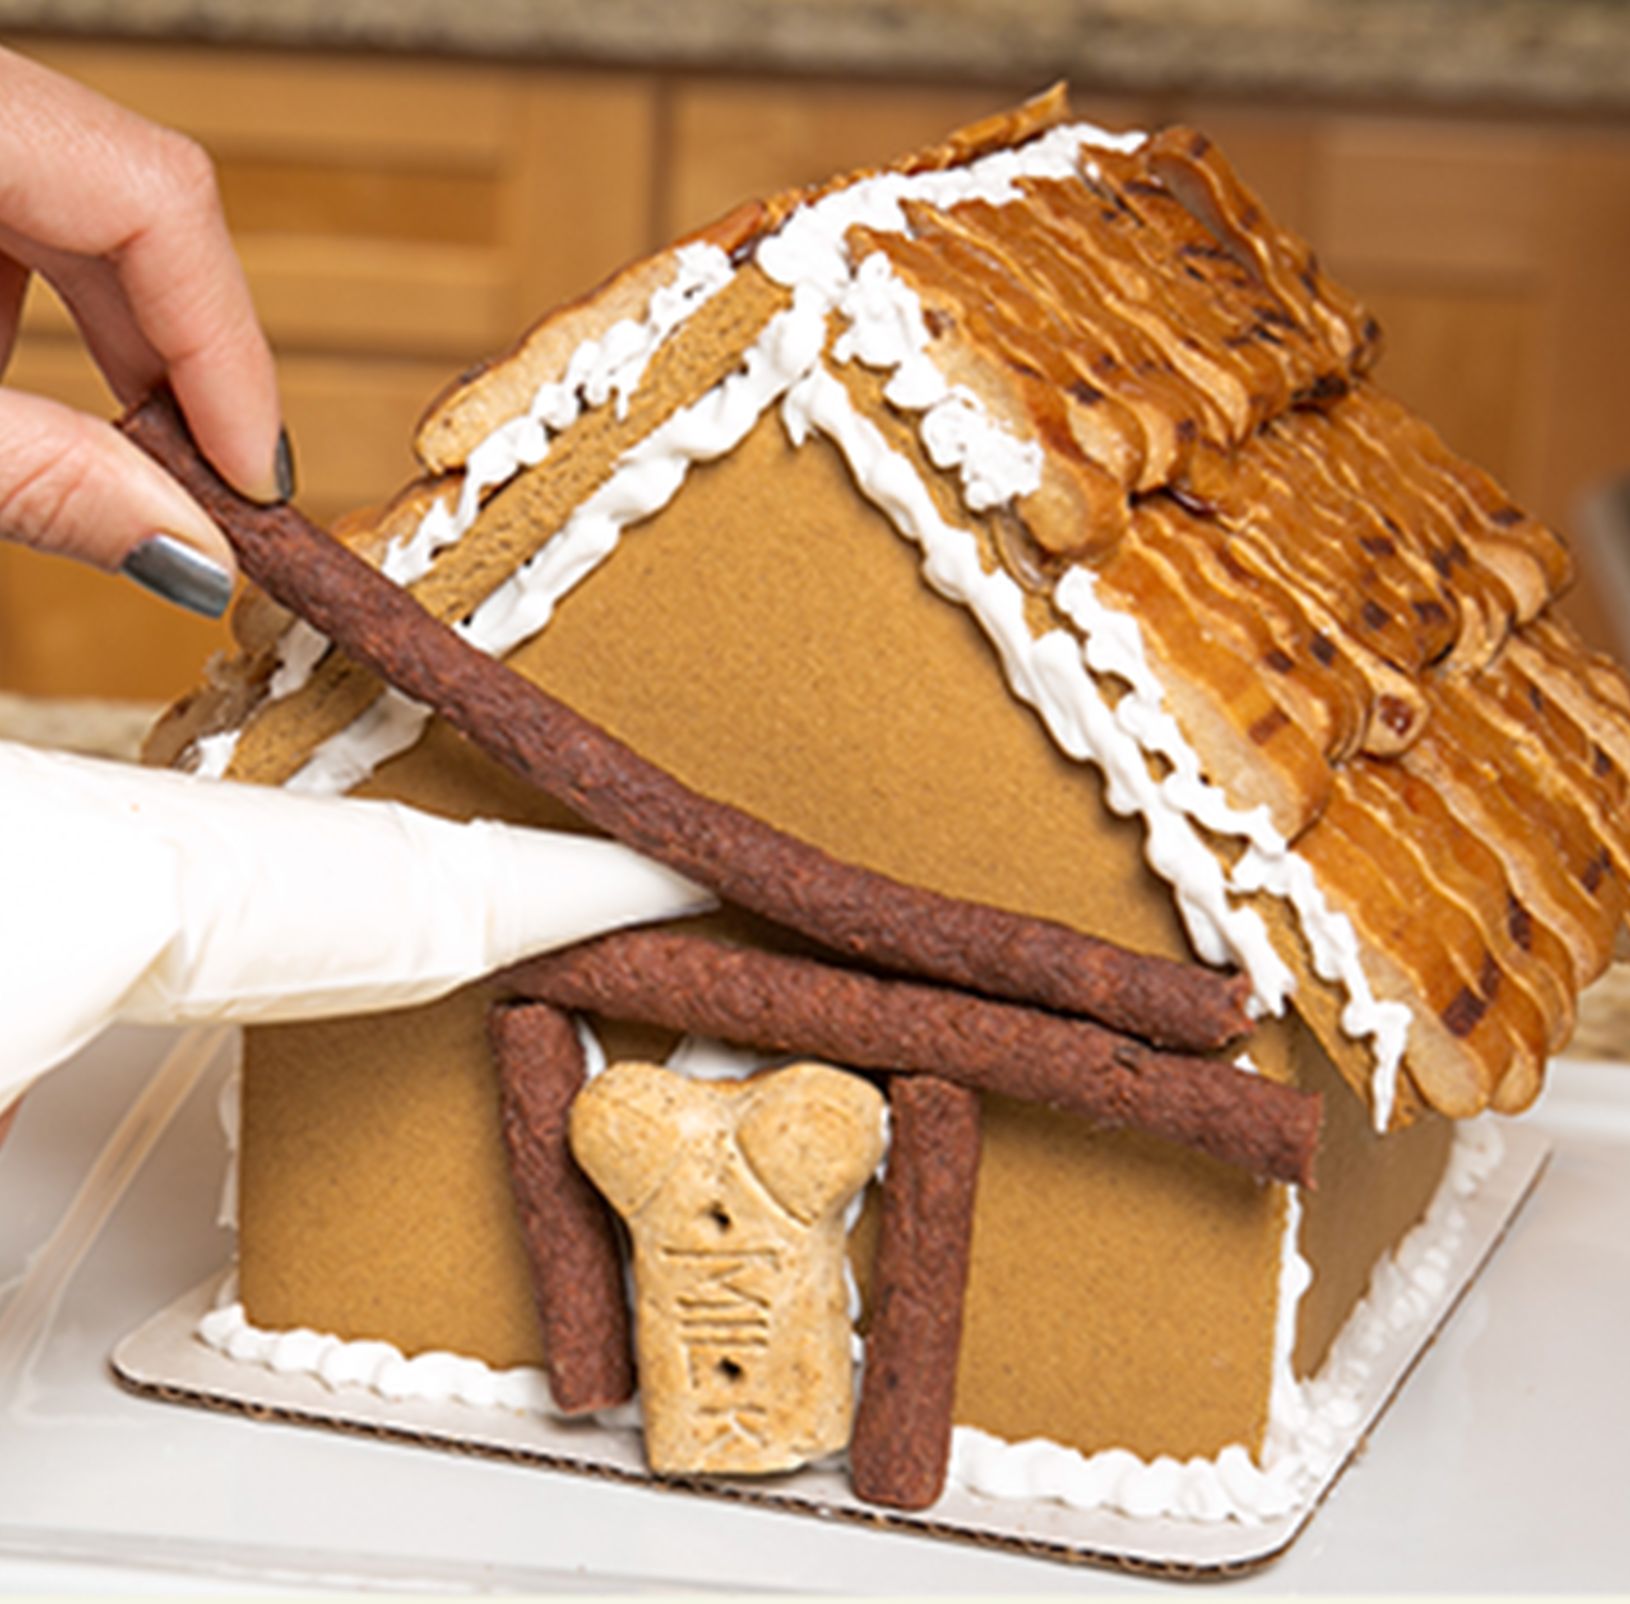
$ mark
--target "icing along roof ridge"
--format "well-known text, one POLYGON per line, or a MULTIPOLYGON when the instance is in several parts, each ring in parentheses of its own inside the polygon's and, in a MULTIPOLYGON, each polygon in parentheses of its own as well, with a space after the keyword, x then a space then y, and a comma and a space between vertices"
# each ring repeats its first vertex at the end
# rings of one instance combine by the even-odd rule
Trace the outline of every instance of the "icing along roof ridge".
POLYGON ((462 466, 472 449, 498 426, 525 413, 541 385, 560 382, 584 344, 597 343, 610 326, 644 320, 657 296, 673 281, 675 259, 687 252, 714 250, 735 266, 744 261, 791 216, 818 203, 826 195, 883 175, 918 175, 978 161, 986 155, 1011 156, 1012 148, 1039 135, 1069 115, 1064 89, 1058 84, 1028 102, 957 131, 933 146, 903 156, 886 169, 869 168, 739 205, 723 216, 620 269, 588 293, 548 312, 509 350, 479 364, 452 382, 431 402, 415 433, 415 450, 429 472, 443 472, 462 466))

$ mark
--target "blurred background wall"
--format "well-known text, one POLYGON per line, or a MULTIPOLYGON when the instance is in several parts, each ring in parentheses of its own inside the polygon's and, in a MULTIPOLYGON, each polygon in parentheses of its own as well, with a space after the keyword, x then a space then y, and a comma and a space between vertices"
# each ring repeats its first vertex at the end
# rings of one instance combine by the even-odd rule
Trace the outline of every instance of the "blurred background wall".
MULTIPOLYGON (((1329 268, 1370 301, 1389 337, 1381 377, 1545 520, 1573 529, 1582 496, 1630 467, 1630 11, 1602 0, 1215 0, 669 0, 463 1, 381 0, 0 0, 0 38, 204 143, 216 158, 228 214, 278 357, 306 508, 323 519, 388 495, 413 473, 407 445, 416 414, 453 372, 509 344, 536 315, 638 253, 756 193, 891 156, 1064 76, 1082 113, 1115 127, 1188 120, 1210 131, 1278 216, 1313 239, 1329 268)), ((186 619, 123 582, 0 545, 0 692, 164 698, 186 688, 225 630, 186 619)), ((36 291, 9 381, 108 414, 112 405, 58 306, 36 291)), ((1603 579, 1578 585, 1569 607, 1599 645, 1613 643, 1615 610, 1603 579)))

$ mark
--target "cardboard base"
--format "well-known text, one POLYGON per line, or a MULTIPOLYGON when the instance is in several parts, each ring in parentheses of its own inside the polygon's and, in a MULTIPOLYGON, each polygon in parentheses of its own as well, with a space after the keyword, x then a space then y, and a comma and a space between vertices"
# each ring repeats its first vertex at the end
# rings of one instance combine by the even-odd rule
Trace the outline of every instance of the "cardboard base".
POLYGON ((158 1399, 242 1414, 254 1420, 309 1425, 619 1481, 628 1481, 816 1517, 997 1547, 1045 1558, 1171 1576, 1218 1576, 1255 1570, 1284 1552, 1302 1531, 1511 1224, 1549 1159, 1549 1142, 1534 1130, 1513 1126, 1503 1129, 1504 1157, 1472 1197, 1459 1203, 1467 1220, 1439 1295, 1423 1319, 1403 1331, 1389 1332, 1338 1458, 1297 1507, 1283 1516, 1252 1524, 1136 1519, 1102 1510, 1078 1510, 1047 1500, 996 1500, 954 1489, 920 1515, 881 1510, 853 1498, 843 1468, 814 1468, 761 1480, 653 1477, 645 1468, 638 1431, 446 1402, 388 1400, 361 1388, 332 1389, 310 1376, 280 1374, 220 1355, 195 1336, 198 1323, 214 1302, 218 1278, 192 1290, 119 1343, 112 1357, 113 1373, 132 1391, 158 1399))

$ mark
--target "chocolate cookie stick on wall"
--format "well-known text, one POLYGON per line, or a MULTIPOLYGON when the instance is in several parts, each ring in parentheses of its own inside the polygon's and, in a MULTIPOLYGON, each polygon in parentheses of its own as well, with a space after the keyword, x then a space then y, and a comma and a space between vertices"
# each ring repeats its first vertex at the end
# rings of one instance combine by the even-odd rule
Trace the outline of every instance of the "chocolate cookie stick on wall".
POLYGON ((501 1126, 544 1339, 546 1376, 554 1403, 565 1415, 580 1415, 624 1403, 634 1395, 634 1371, 622 1266, 615 1228, 605 1203, 572 1156, 567 1135, 570 1106, 586 1081, 584 1055, 571 1019, 552 1006, 532 1003, 494 1007, 489 1016, 489 1036, 498 1070, 501 1100, 501 1126))
POLYGON ((851 1483, 858 1498, 902 1509, 924 1509, 940 1498, 948 1469, 964 1295, 969 1265, 980 1148, 978 1095, 932 1075, 894 1077, 889 1086, 890 1138, 861 1395, 850 1447, 851 1483))
POLYGON ((945 987, 876 977, 812 960, 738 948, 674 930, 618 932, 517 966, 502 977, 514 991, 564 1006, 871 1070, 936 1074, 963 1085, 1079 1114, 1106 1128, 1134 1127, 1248 1169, 1265 1178, 1309 1184, 1322 1107, 1318 1096, 1250 1074, 1216 1058, 1165 1053, 1085 1021, 986 999, 945 987))

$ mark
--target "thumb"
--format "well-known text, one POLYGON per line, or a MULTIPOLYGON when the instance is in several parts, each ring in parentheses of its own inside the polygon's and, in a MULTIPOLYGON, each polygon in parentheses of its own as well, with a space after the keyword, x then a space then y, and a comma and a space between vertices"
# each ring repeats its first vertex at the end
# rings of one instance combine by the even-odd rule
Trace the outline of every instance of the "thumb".
POLYGON ((230 598, 236 564, 224 536, 184 490, 113 427, 48 399, 0 388, 0 536, 126 574, 168 600, 210 617, 220 615, 230 598))

